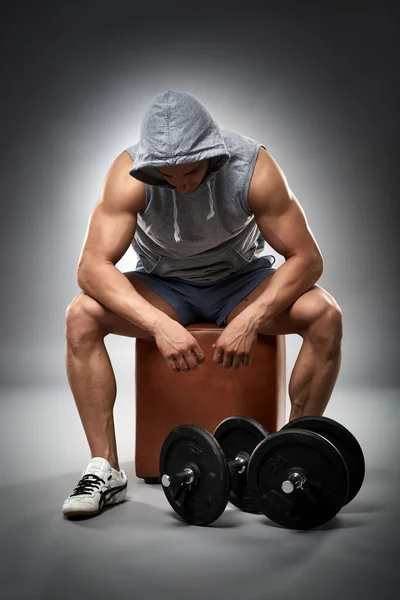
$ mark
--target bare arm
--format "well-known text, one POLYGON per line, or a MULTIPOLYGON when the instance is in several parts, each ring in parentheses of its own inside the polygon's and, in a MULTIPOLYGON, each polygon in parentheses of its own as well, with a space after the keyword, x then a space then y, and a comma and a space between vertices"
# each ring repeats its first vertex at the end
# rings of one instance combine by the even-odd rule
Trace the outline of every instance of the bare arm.
POLYGON ((249 190, 249 205, 254 214, 261 233, 270 246, 285 257, 286 261, 276 271, 271 278, 270 284, 263 294, 245 310, 247 314, 257 327, 267 320, 282 312, 317 282, 323 272, 323 259, 317 244, 308 226, 304 212, 288 185, 284 175, 278 165, 265 150, 261 148, 249 190))
POLYGON ((127 153, 123 152, 115 160, 106 175, 101 193, 90 216, 88 226, 79 261, 77 276, 79 287, 86 293, 97 300, 108 309, 153 334, 158 330, 159 324, 169 318, 166 314, 156 308, 141 296, 125 276, 115 266, 128 249, 136 230, 137 214, 144 203, 144 185, 130 176, 128 170, 132 165, 132 161, 127 153))

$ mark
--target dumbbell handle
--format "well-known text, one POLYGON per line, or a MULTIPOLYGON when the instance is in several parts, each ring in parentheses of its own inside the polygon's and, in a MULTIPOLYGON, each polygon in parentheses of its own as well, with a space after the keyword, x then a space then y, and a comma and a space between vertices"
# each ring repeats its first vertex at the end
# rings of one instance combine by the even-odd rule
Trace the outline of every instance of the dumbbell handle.
POLYGON ((228 462, 228 466, 230 473, 235 474, 239 474, 243 473, 246 469, 248 464, 248 457, 240 453, 239 453, 237 457, 233 460, 229 460, 228 462))
MULTIPOLYGON (((187 466, 184 470, 173 475, 163 475, 161 481, 163 487, 169 487, 173 483, 180 485, 184 484, 189 485, 194 481, 195 475, 193 469, 187 466)), ((231 473, 243 473, 247 466, 248 461, 245 456, 241 456, 240 452, 236 459, 228 461, 228 468, 231 473)))
POLYGON ((287 494, 292 493, 296 489, 303 488, 305 481, 306 483, 306 478, 304 474, 296 471, 291 473, 286 480, 282 482, 281 487, 282 491, 287 494))
POLYGON ((286 494, 291 494, 294 490, 299 489, 305 496, 313 505, 318 506, 318 498, 313 491, 312 486, 303 472, 293 471, 281 485, 282 491, 286 494))
POLYGON ((194 481, 194 473, 193 469, 189 468, 185 468, 184 470, 175 474, 171 476, 164 474, 161 480, 163 487, 169 487, 172 482, 180 485, 182 484, 186 484, 188 485, 194 481))

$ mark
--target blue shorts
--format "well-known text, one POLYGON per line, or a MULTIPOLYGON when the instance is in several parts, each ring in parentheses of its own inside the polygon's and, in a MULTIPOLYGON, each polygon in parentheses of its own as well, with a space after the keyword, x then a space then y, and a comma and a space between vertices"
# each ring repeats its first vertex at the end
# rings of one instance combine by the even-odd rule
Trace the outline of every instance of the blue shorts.
POLYGON ((226 326, 225 320, 231 311, 262 281, 277 270, 271 266, 275 260, 273 256, 263 256, 252 261, 234 273, 212 284, 197 284, 192 282, 188 283, 179 278, 165 278, 146 273, 142 269, 131 272, 142 280, 156 293, 174 308, 180 319, 180 323, 184 326, 194 323, 215 323, 219 326, 226 326))

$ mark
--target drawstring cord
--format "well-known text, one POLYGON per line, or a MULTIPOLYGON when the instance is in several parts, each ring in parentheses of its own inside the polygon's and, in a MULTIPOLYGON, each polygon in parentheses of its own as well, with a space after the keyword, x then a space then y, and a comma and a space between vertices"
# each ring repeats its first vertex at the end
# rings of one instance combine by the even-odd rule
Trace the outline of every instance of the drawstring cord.
POLYGON ((183 241, 180 235, 180 231, 179 226, 177 220, 178 213, 176 201, 176 194, 174 190, 172 190, 173 195, 174 211, 174 236, 175 242, 183 241))
POLYGON ((209 201, 210 211, 207 217, 207 220, 211 219, 215 214, 213 206, 213 198, 211 189, 211 185, 210 181, 207 181, 207 185, 209 194, 209 201))

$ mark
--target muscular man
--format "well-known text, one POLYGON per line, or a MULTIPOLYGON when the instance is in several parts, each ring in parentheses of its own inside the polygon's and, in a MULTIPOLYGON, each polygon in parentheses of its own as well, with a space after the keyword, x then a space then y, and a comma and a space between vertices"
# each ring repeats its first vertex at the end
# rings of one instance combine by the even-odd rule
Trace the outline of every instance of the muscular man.
POLYGON ((151 101, 142 121, 139 142, 123 151, 113 162, 106 176, 100 196, 91 215, 78 266, 78 284, 82 290, 68 306, 66 320, 67 351, 66 359, 69 382, 90 448, 92 459, 75 489, 62 506, 64 515, 98 514, 107 503, 121 502, 126 496, 127 479, 123 470, 119 470, 113 418, 113 408, 116 396, 116 382, 104 339, 109 333, 133 337, 153 337, 170 370, 175 373, 201 368, 204 357, 203 350, 185 327, 192 322, 215 322, 224 328, 215 345, 213 360, 224 368, 244 368, 249 365, 257 334, 299 334, 303 342, 289 382, 290 420, 303 415, 323 415, 340 369, 342 327, 341 310, 332 296, 316 284, 323 271, 322 256, 308 225, 303 211, 278 165, 260 142, 231 130, 220 130, 205 106, 191 94, 166 90, 151 101), (121 273, 115 266, 131 245, 139 257, 135 272, 121 273), (286 260, 278 269, 272 267, 274 257, 265 255, 265 241, 286 260))

